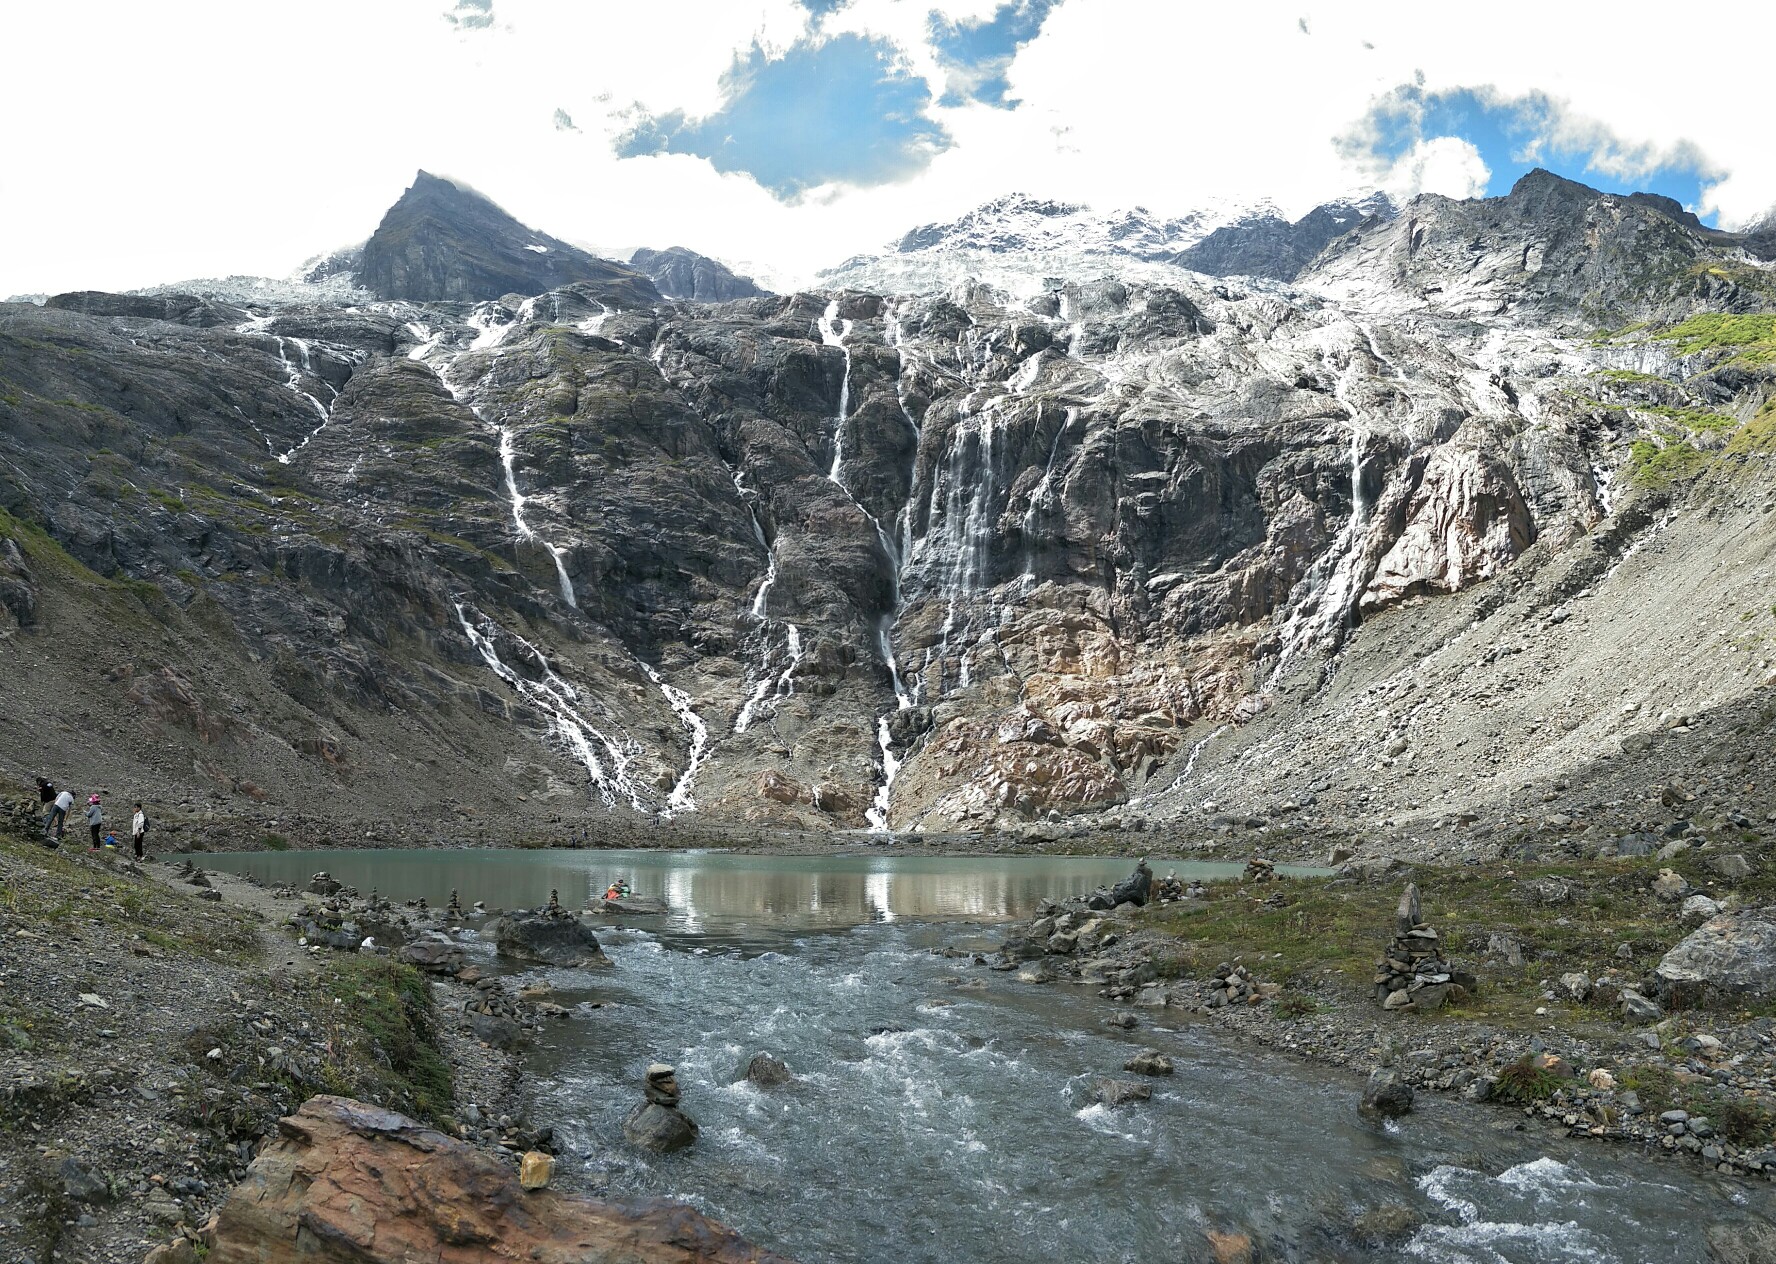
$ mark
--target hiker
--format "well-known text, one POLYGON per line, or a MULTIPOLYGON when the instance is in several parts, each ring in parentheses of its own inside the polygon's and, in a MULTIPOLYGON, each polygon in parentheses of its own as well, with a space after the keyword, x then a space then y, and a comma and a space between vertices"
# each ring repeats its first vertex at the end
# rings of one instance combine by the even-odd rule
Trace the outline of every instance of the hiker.
POLYGON ((55 797, 50 819, 46 822, 45 831, 46 840, 51 847, 59 846, 59 842, 64 835, 67 815, 73 806, 74 798, 72 792, 64 789, 55 797))
POLYGON ((40 797, 40 810, 44 811, 43 824, 44 830, 47 835, 57 795, 56 787, 46 777, 38 776, 36 782, 40 797))
POLYGON ((145 837, 147 825, 143 804, 139 802, 135 805, 135 811, 131 825, 131 830, 134 858, 139 861, 145 859, 145 837))
POLYGON ((95 851, 99 850, 101 845, 101 834, 104 818, 99 795, 95 793, 89 797, 86 813, 86 819, 89 825, 91 837, 91 849, 95 851))

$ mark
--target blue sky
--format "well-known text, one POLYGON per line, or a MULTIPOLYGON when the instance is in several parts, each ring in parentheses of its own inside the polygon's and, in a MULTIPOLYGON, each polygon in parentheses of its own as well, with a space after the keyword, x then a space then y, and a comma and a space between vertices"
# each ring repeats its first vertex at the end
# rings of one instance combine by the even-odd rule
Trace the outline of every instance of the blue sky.
POLYGON ((14 5, 5 20, 17 118, 0 172, 0 294, 136 286, 231 274, 285 275, 308 257, 362 240, 421 168, 466 180, 533 226, 617 257, 638 246, 685 245, 734 263, 779 288, 812 282, 820 269, 1010 193, 1170 215, 1269 201, 1294 218, 1322 201, 1380 187, 1397 196, 1498 194, 1534 164, 1605 189, 1665 192, 1726 229, 1752 224, 1776 208, 1768 87, 1758 75, 1721 67, 1732 51, 1776 47, 1776 4, 1743 4, 1716 24, 1534 0, 1490 0, 1484 15, 1411 0, 1234 5, 1187 0, 651 0, 645 5, 542 0, 306 0, 301 23, 284 7, 227 0, 159 0, 155 5, 106 4, 106 40, 93 41, 89 5, 14 5), (254 100, 301 103, 304 134, 327 148, 325 195, 257 111, 222 111, 165 83, 208 81, 219 67, 250 67, 254 100), (335 142, 364 135, 365 119, 380 119, 374 146, 335 142))
MULTIPOLYGON (((1704 187, 1726 174, 1692 146, 1678 145, 1663 148, 1618 137, 1600 123, 1568 119, 1559 102, 1539 92, 1508 100, 1487 87, 1428 92, 1409 85, 1378 101, 1358 131, 1344 142, 1388 162, 1397 160, 1419 142, 1447 136, 1470 142, 1491 173, 1483 191, 1488 196, 1504 195, 1520 177, 1539 166, 1609 193, 1644 191, 1668 196, 1694 211, 1702 207, 1704 187)), ((1705 210, 1703 222, 1716 223, 1718 214, 1705 210)))
POLYGON ((831 183, 880 184, 911 177, 951 141, 942 125, 931 116, 932 97, 925 79, 909 71, 888 42, 846 34, 798 41, 778 56, 769 55, 756 44, 724 76, 724 104, 716 112, 692 120, 681 110, 643 116, 614 142, 619 158, 669 153, 704 157, 717 171, 746 173, 780 197, 793 197, 814 186, 831 183))

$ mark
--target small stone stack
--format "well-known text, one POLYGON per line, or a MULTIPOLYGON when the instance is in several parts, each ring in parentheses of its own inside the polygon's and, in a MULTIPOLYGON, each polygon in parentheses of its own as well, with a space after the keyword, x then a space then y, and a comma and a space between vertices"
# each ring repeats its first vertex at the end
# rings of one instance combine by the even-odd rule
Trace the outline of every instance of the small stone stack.
POLYGON ((1280 993, 1280 985, 1259 983, 1245 966, 1222 963, 1215 970, 1205 1002, 1207 1007, 1214 1008, 1237 1004, 1255 1005, 1280 993))
POLYGON ((654 1062, 647 1067, 644 1083, 645 1100, 626 1117, 623 1127, 626 1138, 633 1144, 662 1153, 673 1151, 691 1145, 697 1138, 699 1129, 695 1122, 679 1110, 680 1092, 673 1066, 654 1062))
POLYGON ((457 889, 452 889, 449 902, 446 911, 446 917, 452 920, 460 920, 463 916, 463 910, 458 897, 457 889))
POLYGON ((1450 999, 1462 999, 1473 984, 1472 976, 1454 970, 1441 953, 1439 933, 1424 922, 1417 884, 1408 883, 1398 906, 1394 939, 1379 964, 1374 981, 1377 998, 1387 1010, 1427 1010, 1439 1008, 1450 999))
POLYGON ((313 875, 307 889, 308 893, 326 896, 333 896, 339 894, 343 889, 343 884, 332 878, 328 871, 320 871, 313 875))
POLYGON ((1260 858, 1254 857, 1248 861, 1243 876, 1243 880, 1249 882, 1265 882, 1277 880, 1278 876, 1275 871, 1273 862, 1260 858))

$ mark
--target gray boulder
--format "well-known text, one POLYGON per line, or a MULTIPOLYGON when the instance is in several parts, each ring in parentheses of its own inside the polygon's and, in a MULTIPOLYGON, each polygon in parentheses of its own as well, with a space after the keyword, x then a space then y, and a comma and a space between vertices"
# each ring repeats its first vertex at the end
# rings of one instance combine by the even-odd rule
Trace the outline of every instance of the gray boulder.
POLYGON ((466 965, 465 954, 460 946, 441 935, 430 934, 423 938, 403 945, 395 953, 397 960, 429 973, 453 976, 466 965))
POLYGON ((699 1131, 695 1122, 680 1110, 645 1100, 625 1118, 623 1126, 624 1135, 634 1145, 659 1153, 667 1153, 688 1147, 696 1141, 699 1131))
POLYGON ((743 1076, 745 1080, 761 1087, 774 1087, 794 1082, 794 1077, 785 1063, 774 1056, 764 1053, 759 1053, 752 1058, 747 1065, 743 1076))
POLYGON ((602 966, 610 964, 592 931, 574 916, 518 909, 499 918, 491 926, 498 954, 520 960, 564 967, 602 966))
POLYGON ((1397 1118, 1410 1112, 1413 1107, 1414 1091, 1411 1085, 1399 1079, 1395 1072, 1383 1068, 1372 1072, 1366 1085, 1359 1107, 1360 1113, 1385 1118, 1397 1118))
POLYGON ((1728 912, 1711 918, 1671 949, 1655 969, 1659 992, 1666 1000, 1682 1004, 1693 1004, 1724 995, 1764 998, 1776 995, 1776 906, 1728 912))
POLYGON ((1146 1083, 1109 1077, 1103 1077, 1094 1082, 1091 1089, 1091 1099, 1110 1107, 1114 1107, 1151 1100, 1152 1087, 1146 1083))

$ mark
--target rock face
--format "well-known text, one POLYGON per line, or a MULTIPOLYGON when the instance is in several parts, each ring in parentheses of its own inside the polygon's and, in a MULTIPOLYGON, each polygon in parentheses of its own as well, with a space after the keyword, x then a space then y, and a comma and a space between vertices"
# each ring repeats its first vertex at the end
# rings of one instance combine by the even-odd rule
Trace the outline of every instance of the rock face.
POLYGON ((1717 914, 1668 951, 1655 970, 1661 996, 1678 1004, 1699 1004, 1708 1000, 1734 997, 1765 998, 1776 996, 1776 908, 1767 907, 1717 914))
POLYGON ((1410 1112, 1413 1107, 1414 1091, 1411 1085, 1403 1081, 1392 1071, 1378 1068, 1369 1076, 1359 1107, 1361 1113, 1386 1118, 1397 1118, 1410 1112))
POLYGON ((665 250, 639 249, 630 257, 629 266, 651 278, 661 294, 669 298, 711 303, 763 296, 769 293, 754 283, 751 278, 739 276, 720 262, 676 245, 665 250))
POLYGON ((1218 228, 1176 256, 1176 262, 1190 270, 1216 276, 1254 276, 1293 281, 1333 240, 1371 220, 1390 221, 1398 210, 1386 194, 1376 193, 1362 200, 1333 202, 1317 206, 1293 223, 1274 213, 1255 214, 1218 228))
POLYGON ((610 965, 609 958, 603 953, 593 932, 576 917, 565 912, 550 913, 544 910, 516 910, 497 919, 490 928, 499 954, 521 960, 569 968, 610 965))
POLYGON ((392 1112, 340 1098, 313 1097, 293 1116, 281 1121, 279 1135, 269 1141, 218 1213, 208 1261, 221 1264, 401 1264, 420 1259, 479 1264, 523 1258, 541 1264, 738 1264, 781 1260, 686 1206, 653 1199, 608 1203, 566 1196, 542 1188, 526 1192, 508 1169, 460 1142, 392 1112))
POLYGON ((1594 697, 1598 676, 1673 680, 1672 707, 1692 715, 1740 705, 1757 686, 1756 668, 1700 650, 1734 612, 1761 607, 1762 491, 1715 501, 1730 522, 1680 512, 1681 495, 1637 484, 1651 454, 1690 447, 1738 480, 1764 477, 1739 451, 1769 390, 1768 369, 1733 345, 1691 347, 1666 323, 1607 338, 1567 338, 1595 279, 1609 304, 1666 320, 1747 312, 1764 294, 1739 249, 1651 204, 1538 185, 1477 204, 1428 199, 1351 225, 1287 286, 1211 282, 1168 261, 1239 214, 1173 223, 1012 199, 990 215, 914 233, 906 258, 965 247, 1005 267, 1005 283, 668 302, 639 274, 549 269, 571 256, 456 185, 423 177, 358 264, 384 293, 450 296, 347 303, 318 295, 237 310, 209 298, 76 295, 55 306, 0 305, 0 642, 21 714, 76 702, 125 708, 98 748, 70 728, 0 730, 0 759, 203 799, 283 818, 372 802, 431 838, 639 829, 664 816, 770 827, 1012 832, 1030 840, 1147 820, 1245 830, 1289 809, 1304 826, 1393 819, 1417 834, 1500 810, 1500 786, 1631 775, 1658 735, 1594 697), (1638 290, 1629 256, 1668 237, 1673 244, 1638 290))
POLYGON ((392 207, 362 249, 357 280, 381 299, 474 301, 495 299, 510 293, 530 295, 577 282, 589 282, 611 292, 618 301, 632 306, 660 298, 652 282, 639 272, 588 253, 552 237, 529 230, 482 195, 421 170, 414 183, 392 207))

